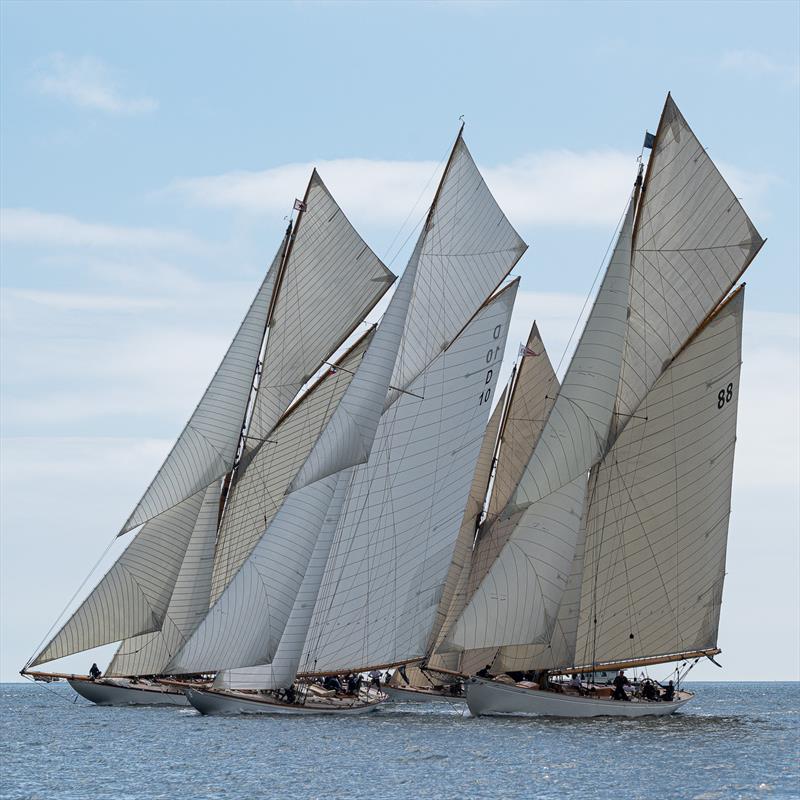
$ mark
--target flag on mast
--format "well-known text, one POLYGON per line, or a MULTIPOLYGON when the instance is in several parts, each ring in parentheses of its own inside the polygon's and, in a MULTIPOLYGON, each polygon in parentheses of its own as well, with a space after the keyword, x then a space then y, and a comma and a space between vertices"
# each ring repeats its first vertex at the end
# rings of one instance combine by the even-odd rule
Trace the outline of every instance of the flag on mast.
POLYGON ((524 344, 520 344, 518 356, 523 358, 528 357, 535 357, 541 354, 537 352, 531 348, 524 344))

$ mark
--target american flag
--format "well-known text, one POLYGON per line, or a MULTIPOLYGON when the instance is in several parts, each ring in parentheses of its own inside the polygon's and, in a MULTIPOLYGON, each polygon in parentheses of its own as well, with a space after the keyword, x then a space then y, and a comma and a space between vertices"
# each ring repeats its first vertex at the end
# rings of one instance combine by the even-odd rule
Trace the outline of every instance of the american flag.
POLYGON ((531 348, 524 344, 520 344, 518 355, 520 357, 535 357, 541 355, 541 353, 536 352, 531 348))

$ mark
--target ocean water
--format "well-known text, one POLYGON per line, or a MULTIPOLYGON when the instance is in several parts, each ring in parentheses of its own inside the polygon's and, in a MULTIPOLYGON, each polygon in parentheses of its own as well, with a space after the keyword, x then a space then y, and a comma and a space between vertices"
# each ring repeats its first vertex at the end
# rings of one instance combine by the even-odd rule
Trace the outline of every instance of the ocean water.
POLYGON ((700 683, 687 685, 699 693, 683 712, 668 718, 636 720, 580 720, 473 718, 460 706, 388 705, 373 714, 349 719, 242 717, 203 717, 191 709, 94 707, 63 685, 4 684, 0 687, 0 798, 55 800, 123 798, 132 800, 210 798, 232 800, 264 798, 332 800, 336 798, 433 800, 440 798, 582 798, 692 798, 696 800, 800 798, 800 683, 700 683))

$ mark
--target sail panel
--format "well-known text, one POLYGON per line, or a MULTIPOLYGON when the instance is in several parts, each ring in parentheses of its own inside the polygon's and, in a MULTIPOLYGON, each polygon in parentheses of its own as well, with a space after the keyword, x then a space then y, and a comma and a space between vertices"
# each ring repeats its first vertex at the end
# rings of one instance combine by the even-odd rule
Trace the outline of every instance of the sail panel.
POLYGON ((168 666, 169 672, 180 673, 208 672, 268 663, 272 661, 333 498, 338 476, 333 475, 287 495, 281 507, 247 559, 186 644, 168 666))
POLYGON ((287 242, 286 239, 279 249, 237 333, 210 383, 183 431, 150 485, 123 527, 121 533, 129 531, 203 489, 230 469, 235 456, 263 341, 268 311, 276 278, 287 242))
POLYGON ((633 225, 633 202, 630 202, 610 261, 585 327, 549 415, 510 503, 516 506, 532 503, 572 483, 581 475, 585 476, 589 469, 604 453, 610 429, 620 372, 625 336, 630 267, 630 250, 633 225))
POLYGON ((743 290, 739 291, 719 310, 682 351, 654 385, 602 464, 589 512, 577 653, 572 663, 615 661, 715 647, 725 564, 740 375, 743 290))
POLYGON ((617 407, 621 428, 666 366, 703 321, 726 295, 761 247, 763 241, 736 197, 688 125, 672 99, 668 95, 657 132, 655 147, 650 159, 639 210, 633 256, 630 295, 630 316, 617 407))
POLYGON ((516 264, 527 248, 496 202, 476 166, 463 139, 458 136, 430 215, 417 246, 419 260, 417 281, 406 324, 401 352, 391 382, 394 387, 404 388, 423 371, 432 360, 447 347, 485 300, 516 264))
POLYGON ((251 446, 239 466, 239 472, 233 484, 220 527, 215 558, 211 602, 215 602, 246 559, 282 503, 288 487, 332 415, 351 380, 372 337, 371 331, 355 343, 318 382, 282 419, 264 442, 251 441, 251 446))
POLYGON ((58 632, 29 665, 33 666, 99 646, 160 629, 200 512, 205 493, 204 489, 151 520, 138 532, 129 545, 93 590, 58 632))
POLYGON ((534 503, 499 519, 495 524, 498 538, 506 541, 448 636, 445 645, 465 650, 514 644, 524 644, 548 641, 552 633, 557 613, 567 582, 576 548, 585 496, 586 476, 582 475, 534 503))
POLYGON ((167 664, 185 642, 205 615, 208 610, 221 485, 216 480, 205 492, 191 538, 176 581, 163 622, 159 631, 132 637, 123 641, 104 674, 125 676, 153 675, 162 673, 167 664))
POLYGON ((534 322, 527 341, 528 351, 536 355, 526 355, 521 362, 503 429, 499 456, 494 479, 487 517, 489 523, 498 517, 509 501, 526 468, 545 421, 558 393, 560 386, 536 324, 534 322))
POLYGON ((347 338, 394 281, 395 277, 382 263, 355 230, 314 169, 305 198, 305 209, 297 224, 272 316, 257 396, 248 426, 248 436, 254 441, 266 438, 302 387, 347 338))
POLYGON ((305 650, 317 671, 351 670, 364 665, 398 663, 424 655, 459 531, 496 381, 517 285, 517 281, 489 301, 450 346, 409 387, 410 394, 404 394, 383 414, 369 461, 357 467, 318 600, 305 650))
POLYGON ((417 274, 417 261, 413 257, 406 269, 356 372, 331 418, 290 487, 293 491, 321 478, 367 460, 387 396, 391 376, 395 366, 417 274))

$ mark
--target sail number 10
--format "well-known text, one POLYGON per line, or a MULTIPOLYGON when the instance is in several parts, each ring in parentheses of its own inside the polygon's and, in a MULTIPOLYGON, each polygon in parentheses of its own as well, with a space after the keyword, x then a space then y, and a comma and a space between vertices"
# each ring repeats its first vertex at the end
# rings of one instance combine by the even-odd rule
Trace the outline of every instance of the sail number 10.
MULTIPOLYGON (((486 372, 484 384, 487 388, 483 389, 479 396, 479 406, 489 402, 491 395, 491 388, 489 385, 493 377, 493 368, 489 367, 486 372)), ((487 365, 495 363, 498 359, 500 355, 500 347, 498 345, 489 349, 486 353, 485 362, 487 365)), ((502 325, 497 325, 493 331, 493 340, 499 340, 502 330, 502 325)))

